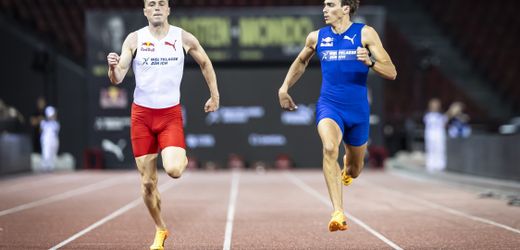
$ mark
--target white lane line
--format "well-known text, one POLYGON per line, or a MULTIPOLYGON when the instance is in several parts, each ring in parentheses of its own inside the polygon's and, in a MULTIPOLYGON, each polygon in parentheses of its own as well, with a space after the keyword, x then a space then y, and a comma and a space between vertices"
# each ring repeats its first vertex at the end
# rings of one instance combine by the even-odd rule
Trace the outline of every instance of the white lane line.
MULTIPOLYGON (((47 178, 40 176, 44 179, 34 180, 12 180, 17 184, 13 184, 8 187, 3 187, 5 188, 0 189, 0 194, 11 194, 12 192, 27 191, 27 190, 40 188, 54 185, 64 183, 71 182, 83 177, 79 176, 50 176, 47 178)), ((5 184, 8 185, 10 184, 5 184)))
POLYGON ((230 195, 226 224, 225 235, 223 247, 223 250, 227 250, 231 249, 231 244, 233 225, 235 210, 238 193, 239 181, 240 175, 238 171, 239 170, 234 170, 232 176, 232 182, 230 191, 230 195))
MULTIPOLYGON (((294 184, 302 189, 309 194, 313 196, 329 207, 332 207, 330 200, 305 183, 301 180, 291 173, 285 173, 286 177, 288 177, 294 184)), ((378 232, 356 217, 346 211, 345 213, 350 219, 356 223, 385 243, 394 249, 399 250, 404 250, 402 248, 378 232)))
POLYGON ((437 209, 451 214, 463 217, 469 219, 487 224, 494 226, 516 233, 520 234, 520 230, 511 227, 491 220, 476 216, 454 209, 432 202, 410 195, 397 191, 389 189, 374 183, 365 181, 362 181, 374 188, 401 196, 413 201, 420 203, 431 208, 437 209))
POLYGON ((0 211, 0 217, 6 215, 18 212, 40 206, 44 205, 69 198, 83 194, 97 190, 106 188, 114 185, 121 182, 125 181, 131 177, 122 178, 120 177, 115 177, 102 181, 98 182, 79 188, 45 198, 35 201, 24 204, 4 210, 0 211))
MULTIPOLYGON (((88 227, 65 240, 50 248, 49 250, 55 250, 60 248, 68 244, 78 238, 93 230, 111 220, 123 214, 133 208, 142 203, 142 197, 139 197, 131 202, 98 221, 92 224, 88 227)), ((162 192, 166 191, 175 185, 178 182, 173 182, 169 182, 164 184, 159 187, 159 191, 162 192)))

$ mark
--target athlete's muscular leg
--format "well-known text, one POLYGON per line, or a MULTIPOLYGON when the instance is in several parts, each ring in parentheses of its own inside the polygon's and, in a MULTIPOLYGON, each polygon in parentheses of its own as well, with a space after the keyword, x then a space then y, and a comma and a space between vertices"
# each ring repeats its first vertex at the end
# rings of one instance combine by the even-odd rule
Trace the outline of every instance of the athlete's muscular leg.
POLYGON ((318 125, 318 132, 322 141, 323 147, 323 169, 330 197, 335 211, 343 211, 343 201, 341 177, 341 171, 338 162, 339 148, 341 141, 342 133, 338 125, 331 119, 325 118, 320 121, 318 125))
POLYGON ((180 147, 175 147, 171 146, 163 149, 161 153, 164 168, 170 177, 175 178, 180 178, 186 167, 188 162, 186 155, 186 150, 180 147))
POLYGON ((367 143, 363 144, 365 145, 359 146, 355 146, 344 144, 346 154, 344 155, 343 162, 344 166, 347 170, 347 174, 351 176, 353 178, 357 178, 361 172, 364 166, 364 158, 367 147, 367 143))
POLYGON ((139 172, 140 172, 141 178, 142 195, 145 203, 156 225, 156 228, 163 230, 167 228, 162 217, 160 213, 161 211, 161 204, 160 195, 157 188, 158 180, 156 162, 157 164, 157 154, 149 154, 135 158, 139 172))

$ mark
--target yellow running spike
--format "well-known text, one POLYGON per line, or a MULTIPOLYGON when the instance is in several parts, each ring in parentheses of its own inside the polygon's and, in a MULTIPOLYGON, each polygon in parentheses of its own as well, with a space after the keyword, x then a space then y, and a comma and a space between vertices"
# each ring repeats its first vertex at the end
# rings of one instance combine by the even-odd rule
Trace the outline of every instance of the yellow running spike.
POLYGON ((164 243, 166 239, 168 236, 168 231, 166 230, 157 230, 155 236, 154 242, 153 243, 150 247, 150 250, 164 250, 164 243))
POLYGON ((348 176, 347 172, 345 167, 342 172, 342 181, 343 185, 347 186, 351 184, 353 180, 353 179, 349 174, 348 176))
POLYGON ((335 211, 332 215, 332 217, 329 223, 328 228, 329 226, 329 231, 332 232, 340 230, 341 231, 347 230, 348 228, 346 221, 346 216, 340 211, 335 211))
POLYGON ((353 179, 348 173, 347 175, 347 170, 346 153, 343 157, 343 161, 344 167, 342 171, 342 181, 343 185, 347 186, 351 184, 353 180, 353 179))

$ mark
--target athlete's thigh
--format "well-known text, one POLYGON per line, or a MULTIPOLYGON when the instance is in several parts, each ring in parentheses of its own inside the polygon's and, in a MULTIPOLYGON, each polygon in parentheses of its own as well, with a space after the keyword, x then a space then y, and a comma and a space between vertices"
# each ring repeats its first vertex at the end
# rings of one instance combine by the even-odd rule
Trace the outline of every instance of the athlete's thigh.
POLYGON ((343 140, 345 144, 357 147, 361 146, 367 143, 369 136, 370 129, 369 114, 366 109, 365 111, 363 105, 359 105, 356 109, 350 109, 346 110, 341 114, 343 119, 347 125, 344 131, 343 140))
POLYGON ((342 136, 344 132, 344 123, 340 115, 339 111, 333 104, 321 99, 318 102, 316 109, 316 120, 318 131, 324 147, 331 143, 333 144, 329 146, 339 146, 342 136))
POLYGON ((185 149, 186 148, 185 143, 181 106, 179 105, 167 109, 157 120, 156 124, 154 124, 155 129, 156 128, 159 147, 162 151, 163 150, 168 147, 177 147, 185 149))
POLYGON ((342 136, 342 132, 339 125, 338 125, 336 121, 330 118, 324 118, 319 121, 318 126, 318 132, 321 139, 324 147, 338 147, 341 141, 342 136))
POLYGON ((149 109, 144 108, 134 104, 132 105, 131 122, 131 135, 132 149, 135 157, 137 158, 145 155, 158 153, 158 145, 157 141, 156 136, 151 129, 150 120, 152 120, 152 115, 149 109))

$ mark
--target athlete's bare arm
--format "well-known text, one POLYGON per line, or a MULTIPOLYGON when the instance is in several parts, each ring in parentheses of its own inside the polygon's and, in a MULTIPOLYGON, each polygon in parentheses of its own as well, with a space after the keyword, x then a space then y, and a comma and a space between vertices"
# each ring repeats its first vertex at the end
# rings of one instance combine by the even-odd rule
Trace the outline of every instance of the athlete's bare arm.
POLYGON ((133 51, 137 48, 137 32, 133 32, 128 35, 123 44, 122 49, 121 56, 114 52, 108 53, 107 60, 109 68, 108 72, 108 76, 112 84, 118 84, 122 82, 130 67, 132 59, 132 55, 133 51))
POLYGON ((369 50, 375 60, 375 64, 372 68, 377 74, 386 79, 391 80, 395 80, 397 75, 396 68, 392 62, 390 57, 387 52, 384 48, 380 39, 376 31, 371 26, 365 25, 362 30, 362 42, 365 48, 358 48, 357 53, 358 60, 362 61, 366 65, 368 66, 372 64, 372 62, 369 56, 369 50))
POLYGON ((280 104, 283 109, 292 111, 298 108, 288 93, 289 88, 291 88, 300 78, 303 74, 310 60, 315 53, 315 50, 318 38, 318 31, 312 31, 307 37, 305 46, 292 64, 285 78, 284 82, 280 88, 278 93, 279 97, 280 104))
POLYGON ((195 36, 190 33, 183 30, 182 33, 183 45, 186 53, 190 54, 199 65, 208 86, 210 93, 210 97, 206 103, 204 107, 205 112, 211 112, 216 111, 219 107, 219 93, 217 83, 216 75, 214 69, 210 60, 208 56, 204 50, 195 36))

